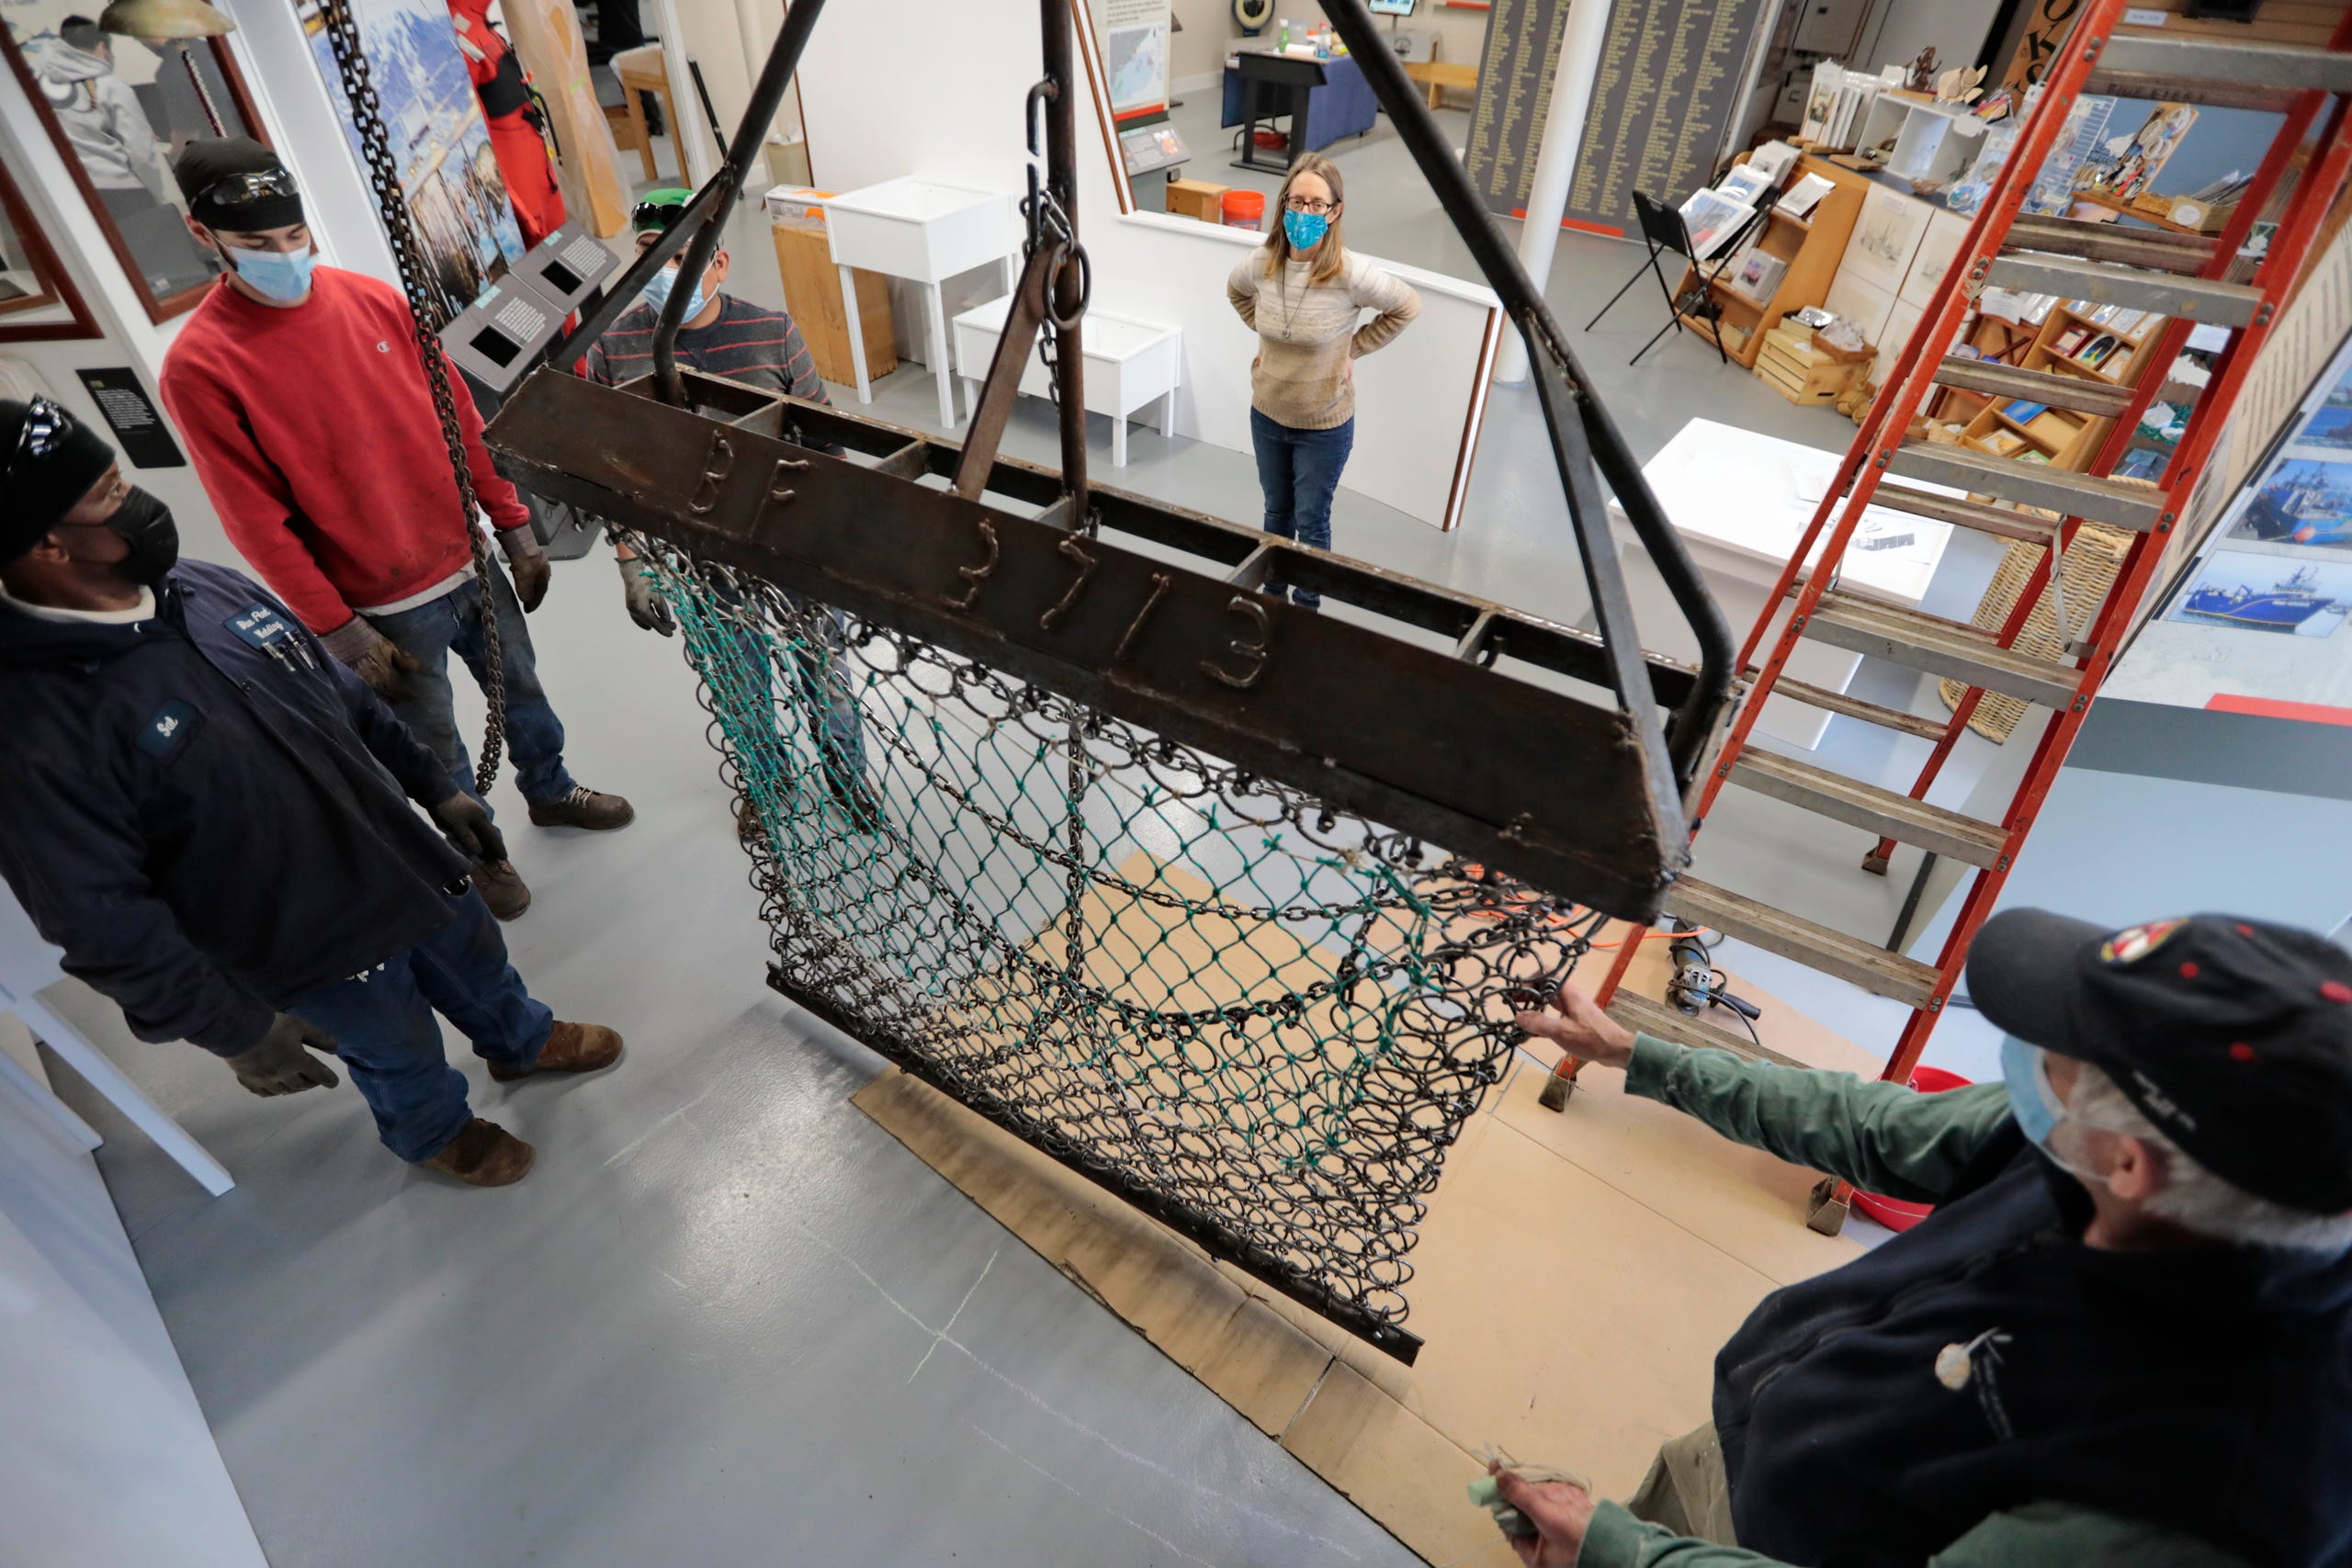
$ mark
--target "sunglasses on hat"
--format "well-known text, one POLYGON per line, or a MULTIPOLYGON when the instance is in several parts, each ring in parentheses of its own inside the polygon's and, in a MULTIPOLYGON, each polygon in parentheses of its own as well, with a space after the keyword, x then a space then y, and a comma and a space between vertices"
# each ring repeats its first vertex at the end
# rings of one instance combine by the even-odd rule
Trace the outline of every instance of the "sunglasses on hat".
POLYGON ((291 173, 281 168, 229 175, 209 186, 195 199, 194 204, 232 208, 250 204, 267 197, 290 197, 300 195, 291 173))
POLYGON ((46 396, 37 396, 30 400, 26 417, 6 470, 0 470, 0 478, 13 478, 19 463, 28 457, 38 460, 52 454, 77 423, 72 414, 46 396))

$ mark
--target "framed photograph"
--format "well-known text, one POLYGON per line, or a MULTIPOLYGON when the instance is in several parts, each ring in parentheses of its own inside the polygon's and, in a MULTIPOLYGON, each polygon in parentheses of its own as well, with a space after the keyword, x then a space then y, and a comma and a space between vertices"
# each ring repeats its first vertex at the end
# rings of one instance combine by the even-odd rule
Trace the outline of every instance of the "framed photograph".
POLYGON ((102 336, 88 310, 32 215, 12 170, 0 163, 0 343, 95 338, 102 336))
POLYGON ((2231 531, 2231 537, 2352 551, 2352 463, 2291 458, 2280 462, 2252 493, 2231 531))
POLYGON ((217 261, 187 232, 184 203, 170 175, 169 163, 188 141, 219 134, 267 139, 221 39, 176 41, 158 46, 99 31, 94 20, 100 7, 78 0, 7 0, 0 49, 153 322, 192 310, 219 271, 217 261))
MULTIPOLYGON (((381 115, 396 141, 410 224, 420 241, 446 318, 456 316, 481 297, 526 250, 445 0, 350 0, 365 54, 373 62, 401 61, 404 68, 393 73, 379 63, 373 73, 381 115)), ((366 161, 317 0, 301 0, 296 8, 317 66, 356 156, 366 161)))
POLYGON ((1754 217, 1755 208, 1747 202, 1732 200, 1712 189, 1702 189, 1693 194, 1679 209, 1691 241, 1694 257, 1702 261, 1713 256, 1754 217))

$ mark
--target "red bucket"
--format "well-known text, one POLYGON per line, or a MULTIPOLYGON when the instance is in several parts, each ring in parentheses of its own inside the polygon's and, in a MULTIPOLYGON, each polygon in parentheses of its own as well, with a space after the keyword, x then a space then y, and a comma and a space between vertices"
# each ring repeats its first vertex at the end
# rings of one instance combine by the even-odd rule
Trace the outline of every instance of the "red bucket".
MULTIPOLYGON (((1934 1205, 1855 1190, 1852 1203, 1889 1230, 1902 1232, 1911 1228, 1932 1213, 1934 1205)), ((1973 1081, 1943 1069, 1923 1065, 1914 1068, 1907 1086, 1920 1093, 1937 1093, 1969 1085, 1973 1081)))
POLYGON ((1241 189, 1228 189, 1221 198, 1221 219, 1223 225, 1255 231, 1261 231, 1266 202, 1265 194, 1259 191, 1241 189))

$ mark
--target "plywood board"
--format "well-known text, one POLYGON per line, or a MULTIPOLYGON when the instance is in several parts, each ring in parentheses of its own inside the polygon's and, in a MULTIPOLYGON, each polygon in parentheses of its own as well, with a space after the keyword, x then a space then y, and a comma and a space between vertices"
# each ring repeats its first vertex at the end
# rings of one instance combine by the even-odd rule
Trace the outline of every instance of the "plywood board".
MULTIPOLYGON (((1814 1175, 1724 1142, 1676 1111, 1623 1094, 1622 1074, 1588 1066, 1565 1114, 1535 1104, 1549 1056, 1523 1058, 1453 1147, 1411 1255, 1411 1325, 1426 1344, 1409 1370, 1164 1228, 915 1079, 893 1070, 862 1090, 854 1102, 1023 1239, 1432 1563, 1504 1567, 1513 1561, 1487 1517, 1463 1495, 1491 1444, 1524 1461, 1585 1471, 1611 1496, 1631 1492, 1659 1443, 1707 1419, 1713 1354, 1765 1293, 1855 1256, 1856 1244, 1807 1232, 1802 1204, 1814 1175)), ((1871 1056, 1743 980, 1737 989, 1764 1003, 1767 1043, 1809 1064, 1875 1071, 1871 1056)), ((1654 993, 1664 978, 1665 943, 1651 942, 1637 958, 1627 983, 1654 993)), ((1263 952, 1227 971, 1271 980, 1297 959, 1263 952)), ((1187 883, 1189 872, 1138 864, 1121 868, 1137 882, 1187 883)), ((1188 948, 1197 933, 1168 933, 1170 947, 1188 948)))

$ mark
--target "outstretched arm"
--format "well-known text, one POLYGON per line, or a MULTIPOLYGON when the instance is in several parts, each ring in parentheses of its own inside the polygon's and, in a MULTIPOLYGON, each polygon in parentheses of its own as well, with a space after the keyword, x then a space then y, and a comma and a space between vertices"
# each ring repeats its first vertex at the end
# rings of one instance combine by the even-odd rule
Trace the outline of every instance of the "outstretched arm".
POLYGON ((1791 1067, 1744 1059, 1724 1051, 1682 1047, 1624 1030, 1573 985, 1562 985, 1556 1010, 1521 1013, 1519 1027, 1559 1043, 1578 1058, 1626 1070, 1626 1091, 1676 1107, 1732 1139, 1807 1168, 1840 1177, 1871 1191, 1918 1201, 1938 1201, 1971 1157, 2008 1114, 2006 1091, 1996 1083, 1925 1096, 1898 1084, 1861 1081, 1852 1074, 1791 1067))

